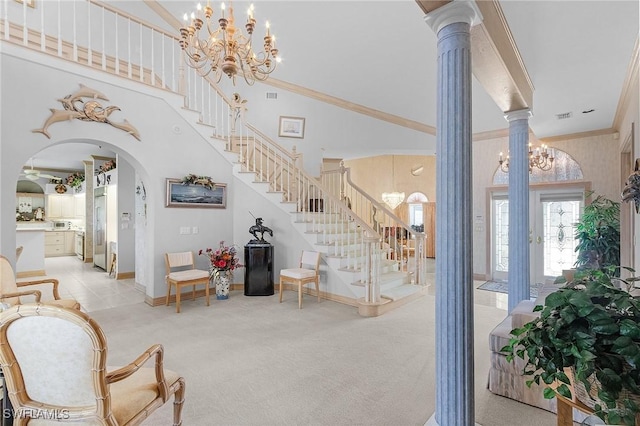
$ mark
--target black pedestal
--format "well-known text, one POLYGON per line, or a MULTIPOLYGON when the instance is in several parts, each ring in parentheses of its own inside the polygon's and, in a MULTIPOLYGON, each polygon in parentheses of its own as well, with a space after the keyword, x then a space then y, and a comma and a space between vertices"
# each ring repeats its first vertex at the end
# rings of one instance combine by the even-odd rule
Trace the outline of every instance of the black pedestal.
POLYGON ((258 244, 249 244, 245 245, 245 268, 244 291, 244 296, 268 296, 274 294, 273 270, 273 246, 268 243, 260 243, 258 244))

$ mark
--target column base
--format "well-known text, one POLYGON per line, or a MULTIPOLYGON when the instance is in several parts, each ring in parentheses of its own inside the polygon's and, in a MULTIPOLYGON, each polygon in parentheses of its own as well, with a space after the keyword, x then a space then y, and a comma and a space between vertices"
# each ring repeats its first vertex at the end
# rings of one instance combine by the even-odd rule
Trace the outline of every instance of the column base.
MULTIPOLYGON (((425 426, 439 426, 435 418, 435 412, 427 421, 425 424, 425 426)), ((483 426, 478 423, 475 423, 476 426, 483 426)))

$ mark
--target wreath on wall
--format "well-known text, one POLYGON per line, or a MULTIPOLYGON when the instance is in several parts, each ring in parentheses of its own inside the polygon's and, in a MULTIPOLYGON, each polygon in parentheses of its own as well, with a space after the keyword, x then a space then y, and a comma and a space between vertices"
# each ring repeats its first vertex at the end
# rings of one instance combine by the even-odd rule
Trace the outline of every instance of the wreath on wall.
POLYGON ((201 185, 208 189, 212 190, 216 187, 216 183, 212 179, 211 177, 207 176, 200 176, 193 174, 189 174, 182 179, 182 185, 201 185))

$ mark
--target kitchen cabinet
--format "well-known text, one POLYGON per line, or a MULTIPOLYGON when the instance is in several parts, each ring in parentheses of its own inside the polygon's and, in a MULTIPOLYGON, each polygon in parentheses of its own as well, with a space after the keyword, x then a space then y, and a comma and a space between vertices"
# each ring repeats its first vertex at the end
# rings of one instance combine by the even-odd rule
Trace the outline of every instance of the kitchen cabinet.
POLYGON ((84 193, 82 194, 77 194, 73 196, 74 202, 74 217, 80 219, 80 218, 84 219, 86 214, 85 207, 86 209, 86 197, 84 193))
POLYGON ((47 231, 45 234, 45 257, 65 256, 70 255, 75 255, 75 231, 47 231))
POLYGON ((49 220, 54 219, 64 219, 75 218, 76 212, 74 201, 74 197, 71 195, 47 195, 47 207, 45 211, 46 218, 49 220))

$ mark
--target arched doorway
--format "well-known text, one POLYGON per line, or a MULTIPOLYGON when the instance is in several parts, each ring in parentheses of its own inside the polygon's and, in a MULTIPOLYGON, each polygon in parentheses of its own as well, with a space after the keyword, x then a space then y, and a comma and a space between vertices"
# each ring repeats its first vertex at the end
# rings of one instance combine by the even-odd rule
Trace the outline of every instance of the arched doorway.
MULTIPOLYGON (((111 194, 110 221, 107 225, 111 231, 110 236, 102 235, 106 250, 113 249, 104 253, 104 262, 98 264, 104 271, 96 269, 96 273, 108 273, 113 278, 120 279, 135 278, 136 288, 146 287, 145 271, 148 266, 144 263, 147 234, 146 229, 146 190, 143 190, 146 173, 140 164, 121 148, 103 141, 91 140, 67 140, 57 142, 34 154, 34 169, 50 171, 46 174, 61 177, 64 182, 69 174, 75 172, 86 174, 84 185, 84 215, 67 213, 57 217, 45 210, 45 221, 49 223, 58 222, 71 224, 67 230, 84 231, 85 248, 83 252, 85 258, 79 261, 93 264, 91 248, 95 242, 95 214, 94 192, 100 184, 93 170, 108 162, 111 158, 115 160, 117 174, 110 174, 111 181, 100 189, 106 193, 107 187, 111 194)), ((33 179, 41 181, 41 186, 46 187, 49 179, 33 179)), ((45 206, 50 209, 45 200, 45 206)))

